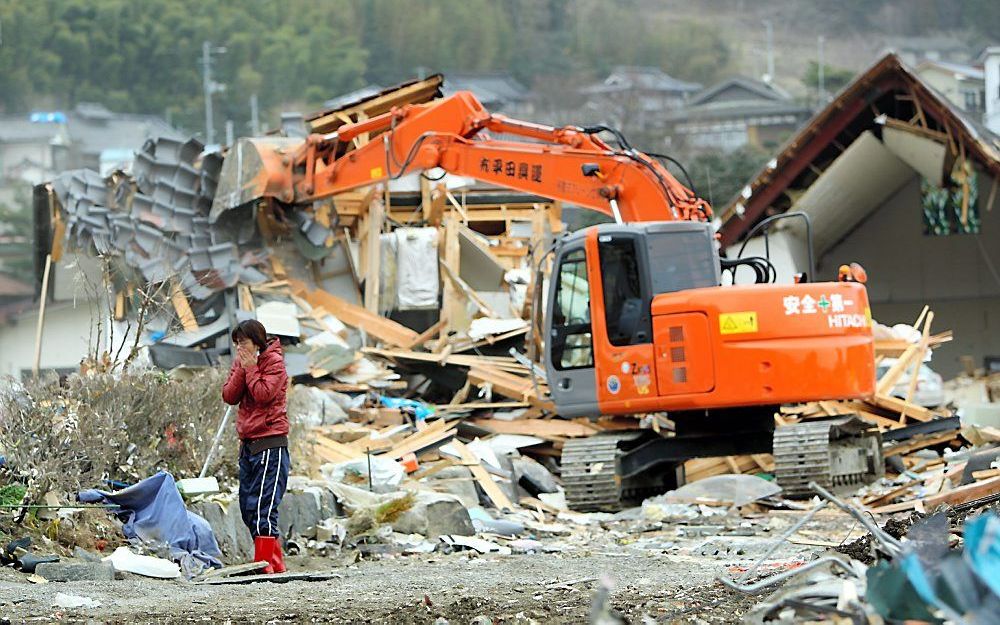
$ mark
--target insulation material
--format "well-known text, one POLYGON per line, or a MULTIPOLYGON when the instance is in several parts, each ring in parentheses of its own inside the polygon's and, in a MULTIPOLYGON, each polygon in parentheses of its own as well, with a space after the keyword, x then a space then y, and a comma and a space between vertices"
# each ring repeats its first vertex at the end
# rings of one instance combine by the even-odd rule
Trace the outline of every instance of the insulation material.
POLYGON ((941 142, 893 127, 885 127, 882 131, 883 142, 890 151, 935 185, 942 186, 947 146, 941 142))
POLYGON ((438 272, 438 230, 434 228, 397 228, 393 234, 395 238, 397 275, 396 301, 398 310, 405 310, 437 308, 439 304, 440 284, 438 272))
POLYGON ((378 301, 380 313, 386 315, 397 307, 397 283, 399 279, 398 272, 397 251, 398 247, 396 233, 382 233, 380 238, 379 285, 379 292, 378 301))
POLYGON ((527 322, 520 318, 504 319, 479 318, 472 321, 471 325, 468 331, 468 336, 474 340, 480 340, 492 335, 497 335, 502 334, 516 330, 527 328, 527 322))
POLYGON ((298 308, 294 303, 273 301, 261 304, 256 307, 256 319, 262 323, 269 334, 297 338, 302 334, 298 318, 298 308))
POLYGON ((469 285, 474 291, 496 291, 503 287, 506 268, 496 260, 489 248, 488 243, 477 233, 466 227, 460 227, 458 234, 460 250, 459 277, 469 285))
POLYGON ((356 270, 357 264, 351 249, 352 242, 338 240, 329 250, 329 255, 323 260, 321 274, 320 287, 324 290, 355 305, 362 305, 356 270))
POLYGON ((816 258, 819 258, 854 227, 915 176, 914 170, 890 151, 867 129, 830 165, 793 205, 792 210, 805 212, 813 219, 816 258))

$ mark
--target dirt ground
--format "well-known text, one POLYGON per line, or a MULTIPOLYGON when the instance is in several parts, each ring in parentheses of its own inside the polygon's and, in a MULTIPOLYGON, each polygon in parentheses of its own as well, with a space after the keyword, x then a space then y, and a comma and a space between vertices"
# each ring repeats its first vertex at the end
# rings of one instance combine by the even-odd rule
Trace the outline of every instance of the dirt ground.
MULTIPOLYGON (((290 571, 331 570, 344 577, 320 582, 262 583, 208 586, 181 581, 160 581, 132 576, 112 582, 80 582, 31 584, 23 574, 8 568, 0 570, 0 623, 74 622, 351 623, 434 623, 442 617, 451 623, 465 624, 482 615, 497 623, 588 623, 595 596, 608 579, 611 589, 605 611, 613 610, 632 623, 736 623, 758 600, 729 590, 715 579, 721 573, 736 574, 759 557, 781 530, 795 521, 797 513, 773 512, 748 520, 730 520, 721 531, 717 525, 674 524, 580 529, 583 535, 562 544, 560 553, 483 555, 467 552, 396 556, 337 565, 345 558, 290 557, 290 571), (101 602, 97 608, 61 609, 52 605, 57 593, 83 596, 101 602)), ((850 520, 839 513, 824 514, 799 534, 803 542, 836 542, 861 535, 850 520)), ((780 570, 790 562, 810 560, 825 547, 786 543, 768 560, 772 570, 780 570)))

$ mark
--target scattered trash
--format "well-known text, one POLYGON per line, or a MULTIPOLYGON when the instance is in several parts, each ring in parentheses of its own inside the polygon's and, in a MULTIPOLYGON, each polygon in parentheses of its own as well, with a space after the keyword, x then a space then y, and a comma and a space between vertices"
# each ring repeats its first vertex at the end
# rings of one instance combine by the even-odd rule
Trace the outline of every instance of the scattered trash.
POLYGON ((706 478, 683 486, 666 494, 663 499, 668 502, 687 504, 719 505, 739 507, 755 501, 780 494, 782 489, 776 483, 751 475, 721 475, 706 478))
POLYGON ((65 609, 96 608, 102 606, 101 602, 88 597, 77 595, 73 595, 59 592, 55 595, 52 602, 52 606, 65 609))
POLYGON ((127 547, 122 546, 116 549, 111 555, 103 560, 112 564, 117 571, 127 572, 149 577, 165 579, 177 578, 181 576, 181 570, 178 564, 162 558, 137 554, 127 547))

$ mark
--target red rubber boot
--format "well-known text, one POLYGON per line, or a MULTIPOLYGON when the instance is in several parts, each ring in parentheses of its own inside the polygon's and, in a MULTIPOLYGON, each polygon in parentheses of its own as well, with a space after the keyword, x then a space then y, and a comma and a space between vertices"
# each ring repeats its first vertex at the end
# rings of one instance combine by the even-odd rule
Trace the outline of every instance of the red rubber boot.
POLYGON ((254 538, 254 562, 266 562, 269 564, 260 572, 264 574, 271 574, 275 572, 273 564, 275 550, 278 550, 280 560, 280 548, 275 537, 263 536, 258 536, 254 538))
POLYGON ((274 573, 282 573, 286 572, 286 567, 283 559, 283 555, 279 539, 272 537, 274 544, 273 550, 271 552, 271 557, 270 562, 274 573))

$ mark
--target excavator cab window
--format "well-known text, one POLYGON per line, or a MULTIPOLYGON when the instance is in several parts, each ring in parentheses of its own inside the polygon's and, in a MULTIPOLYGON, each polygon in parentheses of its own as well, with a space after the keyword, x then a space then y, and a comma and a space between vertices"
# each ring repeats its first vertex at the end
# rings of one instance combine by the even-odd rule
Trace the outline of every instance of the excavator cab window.
POLYGON ((650 295, 647 281, 641 268, 641 251, 638 245, 639 239, 633 236, 620 236, 604 235, 599 238, 599 252, 608 338, 612 345, 621 346, 649 343, 651 339, 650 295))
POLYGON ((562 370, 593 367, 593 359, 589 293, 585 251, 581 248, 569 252, 562 258, 557 274, 559 280, 552 312, 552 361, 556 369, 562 370))

